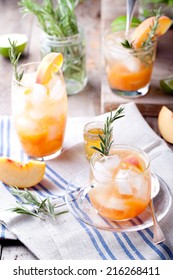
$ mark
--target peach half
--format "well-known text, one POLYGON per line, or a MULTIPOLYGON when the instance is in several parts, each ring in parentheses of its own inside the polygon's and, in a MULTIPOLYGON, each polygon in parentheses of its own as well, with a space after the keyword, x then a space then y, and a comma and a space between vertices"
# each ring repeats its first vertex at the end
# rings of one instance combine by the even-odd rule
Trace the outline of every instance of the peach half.
POLYGON ((45 171, 45 162, 40 162, 35 160, 31 160, 26 163, 22 163, 18 161, 16 161, 6 157, 0 157, 0 180, 4 183, 8 185, 15 186, 19 188, 26 188, 31 187, 39 183, 42 179, 44 175, 45 171))
POLYGON ((62 67, 63 61, 63 57, 61 53, 52 52, 50 53, 44 57, 43 58, 39 65, 37 69, 36 79, 36 83, 43 84, 47 84, 50 80, 52 76, 52 74, 56 72, 62 67))
POLYGON ((168 142, 172 144, 173 144, 173 112, 165 106, 162 106, 162 107, 159 113, 158 118, 158 126, 161 136, 168 142))
MULTIPOLYGON (((154 24, 155 17, 150 17, 146 19, 137 27, 132 35, 132 42, 134 47, 139 49, 146 40, 153 24, 154 24)), ((156 37, 159 37, 167 32, 172 23, 172 21, 169 17, 165 16, 161 16, 159 19, 158 23, 158 27, 155 34, 156 37)))

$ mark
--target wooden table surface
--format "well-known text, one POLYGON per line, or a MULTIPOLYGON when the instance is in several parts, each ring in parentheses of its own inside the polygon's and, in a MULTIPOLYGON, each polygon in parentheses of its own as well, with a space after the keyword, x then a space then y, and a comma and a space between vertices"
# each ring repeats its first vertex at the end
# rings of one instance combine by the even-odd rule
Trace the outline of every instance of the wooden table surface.
MULTIPOLYGON (((108 90, 102 65, 101 44, 101 35, 105 27, 109 24, 112 19, 121 14, 125 14, 125 0, 85 0, 83 4, 79 5, 76 11, 77 16, 81 24, 85 28, 87 57, 88 83, 84 90, 77 95, 68 97, 69 117, 90 116, 94 116, 109 110, 117 106, 117 101, 116 96, 112 96, 108 90)), ((23 62, 40 61, 40 44, 39 40, 40 34, 40 29, 35 18, 28 16, 23 18, 20 12, 17 4, 18 0, 0 0, 0 17, 1 21, 0 28, 0 34, 15 33, 26 33, 29 37, 29 43, 25 53, 21 60, 23 62)), ((166 75, 173 72, 172 63, 170 59, 173 55, 172 46, 165 41, 162 44, 161 48, 168 48, 164 54, 163 50, 159 55, 160 59, 157 63, 155 70, 155 75, 152 81, 150 92, 146 98, 148 103, 148 109, 146 109, 145 102, 138 98, 138 102, 145 105, 144 114, 145 118, 151 127, 158 133, 157 119, 158 109, 158 100, 158 96, 162 95, 158 83, 158 72, 159 76, 166 75), (152 114, 146 114, 147 110, 151 111, 151 107, 154 113, 152 114), (157 88, 155 95, 151 94, 157 88), (161 69, 159 66, 161 62, 161 69)), ((0 115, 11 115, 11 103, 10 92, 12 69, 11 65, 8 59, 0 57, 0 115)), ((18 240, 14 241, 8 240, 0 240, 0 260, 33 260, 36 258, 18 240)), ((163 104, 173 105, 173 96, 163 96, 159 100, 159 106, 163 104)), ((123 99, 120 102, 130 102, 123 99)))

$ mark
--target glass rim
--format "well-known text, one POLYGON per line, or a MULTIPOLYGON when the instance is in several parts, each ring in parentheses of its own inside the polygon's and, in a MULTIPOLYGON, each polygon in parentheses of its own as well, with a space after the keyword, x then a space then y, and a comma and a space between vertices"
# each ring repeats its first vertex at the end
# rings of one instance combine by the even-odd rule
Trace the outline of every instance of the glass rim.
MULTIPOLYGON (((112 50, 121 51, 121 53, 123 49, 122 49, 121 45, 113 46, 109 45, 107 42, 106 36, 110 34, 115 34, 119 32, 123 32, 125 35, 125 30, 120 30, 114 31, 113 32, 112 27, 109 27, 105 29, 104 34, 104 45, 110 49, 112 50)), ((144 45, 144 47, 136 48, 135 51, 137 53, 143 52, 142 53, 148 52, 153 48, 155 48, 158 40, 157 41, 157 37, 153 40, 152 40, 151 44, 145 47, 144 45)), ((125 52, 130 51, 128 52, 133 52, 133 49, 128 49, 124 48, 124 50, 125 52)), ((130 30, 135 29, 135 27, 131 27, 133 28, 130 28, 130 30)), ((125 37, 124 38, 125 40, 125 37)))
POLYGON ((104 124, 104 121, 91 121, 87 123, 84 125, 84 131, 87 132, 87 129, 91 127, 92 128, 103 128, 104 124))
MULTIPOLYGON (((35 62, 31 62, 20 64, 17 68, 17 70, 23 69, 28 66, 37 65, 38 65, 42 62, 41 61, 37 61, 35 62)), ((28 86, 21 82, 22 80, 21 81, 17 81, 14 74, 14 70, 13 72, 12 79, 15 83, 24 87, 28 87, 28 86)), ((58 71, 54 73, 60 73, 61 77, 62 75, 62 70, 58 68, 58 71)), ((35 72, 37 71, 32 71, 35 72)))
POLYGON ((82 37, 84 36, 84 30, 80 25, 79 23, 78 25, 78 33, 71 35, 63 37, 59 37, 55 35, 51 35, 43 31, 42 31, 41 35, 48 43, 50 40, 51 44, 53 42, 55 44, 61 45, 65 44, 69 44, 69 42, 73 42, 74 40, 75 44, 77 40, 78 41, 80 42, 82 37))
MULTIPOLYGON (((144 158, 146 165, 144 170, 137 174, 135 174, 131 176, 128 178, 117 177, 116 180, 132 179, 140 176, 149 170, 150 166, 150 160, 148 154, 144 151, 138 147, 132 145, 126 144, 115 144, 113 145, 112 145, 111 149, 116 149, 114 150, 121 149, 121 150, 123 149, 135 151, 139 153, 144 158)), ((94 166, 94 160, 98 158, 102 157, 101 153, 97 152, 95 152, 92 156, 90 160, 90 165, 92 170, 98 174, 100 173, 94 166)), ((112 180, 112 178, 107 175, 104 175, 102 172, 102 176, 108 177, 107 178, 112 180)), ((107 155, 110 156, 112 155, 107 155)))
POLYGON ((94 129, 99 129, 103 131, 104 127, 104 121, 92 121, 87 123, 86 123, 83 130, 83 134, 84 138, 87 137, 87 138, 95 140, 99 140, 100 139, 99 136, 101 134, 103 133, 101 133, 96 134, 91 132, 88 131, 92 129, 96 128, 94 129))

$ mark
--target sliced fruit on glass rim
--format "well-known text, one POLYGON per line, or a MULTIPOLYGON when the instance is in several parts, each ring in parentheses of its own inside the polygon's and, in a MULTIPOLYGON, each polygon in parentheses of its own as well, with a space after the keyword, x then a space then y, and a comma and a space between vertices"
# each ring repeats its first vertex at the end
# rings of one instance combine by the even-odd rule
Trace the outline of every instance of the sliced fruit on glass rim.
POLYGON ((9 53, 10 45, 9 38, 11 42, 16 42, 16 52, 17 54, 22 53, 25 49, 28 39, 26 35, 24 34, 19 34, 15 33, 13 34, 9 34, 1 35, 0 38, 0 54, 5 57, 9 57, 9 53))
POLYGON ((15 186, 19 188, 26 188, 34 186, 39 183, 42 179, 44 175, 45 171, 45 166, 46 168, 45 162, 43 162, 35 160, 31 160, 26 163, 24 163, 17 161, 11 159, 7 157, 0 157, 0 180, 4 183, 10 186, 15 186))
POLYGON ((60 53, 52 52, 50 53, 44 57, 43 58, 39 65, 37 69, 36 79, 36 83, 43 84, 47 84, 51 78, 53 73, 57 72, 62 66, 63 62, 63 55, 60 53))
MULTIPOLYGON (((127 16, 123 15, 116 18, 116 19, 112 21, 111 26, 113 32, 119 31, 121 30, 125 30, 126 28, 126 17, 127 16)), ((137 19, 139 18, 133 17, 131 21, 131 23, 130 27, 137 27, 141 22, 141 20, 137 19)))
MULTIPOLYGON (((154 23, 155 18, 154 16, 146 19, 136 28, 132 35, 131 41, 133 42, 133 46, 136 48, 140 48, 145 41, 147 40, 148 36, 149 33, 154 23)), ((169 29, 172 23, 172 21, 169 17, 165 16, 161 16, 158 21, 158 27, 155 33, 155 37, 159 37, 166 33, 168 29, 169 29)))

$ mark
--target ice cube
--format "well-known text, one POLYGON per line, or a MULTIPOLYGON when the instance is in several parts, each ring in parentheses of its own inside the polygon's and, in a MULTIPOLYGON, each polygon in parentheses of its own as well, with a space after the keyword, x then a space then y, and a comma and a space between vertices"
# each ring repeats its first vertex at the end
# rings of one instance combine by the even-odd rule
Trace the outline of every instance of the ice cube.
POLYGON ((138 174, 131 170, 125 170, 119 169, 115 177, 115 186, 118 190, 119 193, 123 195, 131 195, 133 194, 132 181, 134 179, 130 179, 132 178, 132 176, 138 174))
POLYGON ((28 131, 28 135, 30 131, 31 135, 33 131, 37 131, 38 129, 36 122, 31 120, 32 119, 23 116, 22 118, 18 117, 17 122, 17 127, 20 132, 20 130, 24 131, 28 131))
MULTIPOLYGON (((18 92, 14 92, 14 94, 12 94, 12 108, 13 114, 17 116, 25 112, 26 102, 25 95, 24 97, 23 90, 22 90, 21 91, 19 86, 19 90, 18 92)), ((20 88, 22 89, 22 87, 20 88)))
POLYGON ((49 82, 50 94, 51 99, 58 100, 62 98, 64 94, 65 89, 63 84, 62 83, 60 79, 56 79, 58 78, 56 77, 54 78, 49 82))
POLYGON ((45 117, 45 109, 44 107, 46 106, 41 106, 37 105, 39 106, 32 106, 30 109, 29 114, 31 118, 37 120, 41 119, 45 117))
POLYGON ((115 196, 111 196, 107 199, 104 198, 106 197, 100 196, 99 195, 99 200, 100 204, 104 206, 106 208, 110 209, 121 210, 119 211, 125 210, 125 207, 123 199, 117 198, 115 196))
POLYGON ((128 58, 126 58, 125 64, 128 70, 132 72, 138 72, 140 69, 140 62, 138 58, 134 57, 134 56, 129 54, 128 58))
POLYGON ((122 44, 120 44, 124 41, 125 37, 123 32, 115 32, 117 33, 112 33, 107 35, 106 40, 106 44, 107 44, 112 47, 114 47, 121 46, 122 48, 122 44))
POLYGON ((47 100, 48 96, 47 92, 47 88, 43 85, 36 83, 33 88, 32 93, 30 96, 32 104, 34 105, 32 106, 37 106, 41 103, 45 102, 47 100))
POLYGON ((120 162, 120 160, 118 156, 110 156, 108 157, 102 157, 100 160, 100 161, 95 162, 93 174, 96 180, 100 182, 101 183, 105 183, 113 179, 114 173, 114 172, 118 166, 120 162))
POLYGON ((30 99, 31 104, 29 114, 33 119, 41 119, 45 116, 46 112, 46 110, 49 106, 49 97, 47 92, 47 88, 43 85, 39 84, 35 84, 33 88, 32 92, 29 97, 30 99))
POLYGON ((22 82, 21 80, 22 85, 24 85, 26 87, 31 87, 35 84, 36 76, 36 72, 32 72, 30 73, 26 73, 25 75, 25 72, 22 78, 22 82))
POLYGON ((112 172, 119 166, 120 162, 120 157, 119 159, 118 155, 112 155, 114 156, 102 157, 101 160, 96 162, 95 165, 95 169, 97 169, 97 171, 101 173, 102 172, 106 174, 111 174, 111 176, 113 175, 112 172))
POLYGON ((102 183, 106 183, 108 180, 108 178, 111 178, 111 172, 105 168, 104 163, 100 162, 97 161, 94 166, 93 174, 95 179, 100 182, 102 183))
POLYGON ((124 200, 122 199, 116 198, 112 196, 111 195, 109 202, 109 208, 112 208, 116 210, 124 211, 126 207, 124 203, 124 200))
POLYGON ((133 176, 138 174, 138 173, 130 169, 119 169, 116 175, 116 178, 121 179, 127 179, 132 177, 133 176))
POLYGON ((148 182, 146 178, 145 177, 141 175, 142 176, 137 176, 133 178, 133 186, 135 190, 135 196, 138 198, 144 199, 147 198, 148 194, 148 190, 149 190, 148 186, 148 182))

